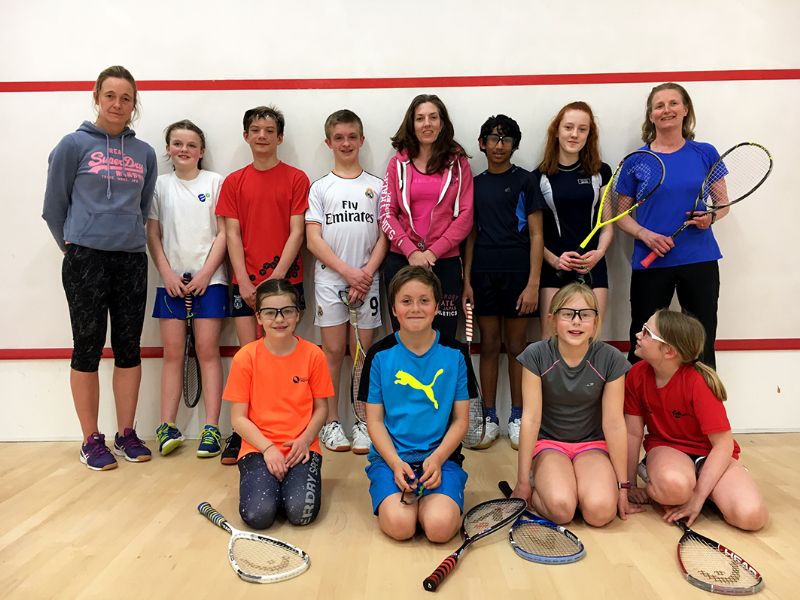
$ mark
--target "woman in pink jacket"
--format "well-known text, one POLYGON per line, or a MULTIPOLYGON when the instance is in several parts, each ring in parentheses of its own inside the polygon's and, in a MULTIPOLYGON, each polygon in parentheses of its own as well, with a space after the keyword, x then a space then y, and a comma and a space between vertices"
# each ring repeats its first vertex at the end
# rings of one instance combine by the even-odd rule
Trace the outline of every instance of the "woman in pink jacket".
MULTIPOLYGON (((439 277, 443 288, 443 296, 433 327, 447 336, 455 338, 461 296, 463 276, 459 245, 471 231, 473 223, 473 182, 466 152, 454 139, 454 129, 443 102, 435 95, 421 94, 413 99, 391 144, 398 152, 389 162, 381 193, 380 212, 381 228, 390 241, 390 250, 384 264, 384 276, 387 283, 406 264, 429 268, 439 277)), ((394 330, 398 328, 395 316, 391 315, 394 330)))

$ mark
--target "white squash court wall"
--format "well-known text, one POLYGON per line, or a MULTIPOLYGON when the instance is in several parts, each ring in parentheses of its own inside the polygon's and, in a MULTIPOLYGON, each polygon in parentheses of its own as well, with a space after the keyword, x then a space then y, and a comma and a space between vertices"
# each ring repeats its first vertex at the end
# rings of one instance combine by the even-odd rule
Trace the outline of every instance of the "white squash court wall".
MULTIPOLYGON (((0 32, 0 82, 93 80, 104 66, 123 64, 140 80, 364 78, 689 71, 798 68, 799 4, 790 0, 733 3, 720 0, 662 3, 588 0, 490 3, 467 1, 384 3, 359 0, 291 3, 191 1, 120 3, 32 1, 4 6, 0 32)), ((161 152, 164 126, 187 116, 204 128, 208 139, 207 168, 227 173, 249 162, 249 150, 241 139, 241 115, 249 106, 274 103, 284 111, 288 123, 280 158, 305 170, 313 181, 327 171, 331 156, 322 141, 322 122, 331 111, 345 107, 355 110, 364 120, 367 140, 362 153, 364 167, 381 176, 391 152, 388 142, 411 98, 419 92, 437 92, 448 105, 459 139, 471 154, 475 173, 486 166, 475 139, 483 119, 500 111, 518 119, 524 136, 514 161, 529 169, 538 162, 546 124, 564 103, 577 99, 589 101, 598 116, 604 160, 612 164, 637 145, 645 97, 654 83, 462 88, 144 92, 137 134, 161 152)), ((800 338, 797 302, 800 295, 793 230, 800 217, 790 176, 797 164, 799 81, 688 82, 698 116, 697 139, 713 142, 720 150, 748 138, 769 146, 775 158, 774 174, 754 199, 741 205, 716 231, 723 249, 719 339, 800 338)), ((0 244, 0 274, 5 292, 0 295, 0 348, 69 348, 71 340, 67 309, 60 283, 61 256, 40 216, 48 153, 62 136, 93 116, 89 92, 0 93, 0 157, 6 189, 1 200, 6 221, 0 244)), ((0 440, 79 439, 80 433, 68 389, 68 360, 0 360, 0 440)), ((728 410, 735 430, 746 431, 800 430, 800 392, 795 376, 800 356, 798 351, 719 352, 719 369, 730 391, 728 410)), ((604 329, 606 339, 627 339, 630 243, 619 234, 611 251, 611 310, 604 329)), ((160 360, 146 359, 138 415, 139 432, 148 437, 158 422, 158 384, 160 360)), ((101 429, 115 431, 110 389, 111 360, 101 364, 101 429)), ((146 318, 143 346, 160 346, 157 323, 146 318)), ((181 410, 180 425, 191 433, 202 423, 202 416, 181 410)), ((309 314, 299 332, 319 342, 309 314)), ((225 329, 223 344, 236 344, 232 326, 225 329)))

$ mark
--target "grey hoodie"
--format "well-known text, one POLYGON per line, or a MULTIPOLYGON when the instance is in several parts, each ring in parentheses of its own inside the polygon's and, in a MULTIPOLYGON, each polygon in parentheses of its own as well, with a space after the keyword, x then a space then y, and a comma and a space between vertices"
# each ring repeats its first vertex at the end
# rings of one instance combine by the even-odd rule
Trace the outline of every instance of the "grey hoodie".
POLYGON ((112 136, 88 121, 84 121, 77 131, 64 137, 50 154, 48 174, 42 215, 60 248, 65 251, 67 242, 95 249, 111 251, 144 252, 146 247, 145 220, 149 212, 158 173, 155 151, 150 145, 136 138, 134 130, 127 128, 118 135, 112 136))

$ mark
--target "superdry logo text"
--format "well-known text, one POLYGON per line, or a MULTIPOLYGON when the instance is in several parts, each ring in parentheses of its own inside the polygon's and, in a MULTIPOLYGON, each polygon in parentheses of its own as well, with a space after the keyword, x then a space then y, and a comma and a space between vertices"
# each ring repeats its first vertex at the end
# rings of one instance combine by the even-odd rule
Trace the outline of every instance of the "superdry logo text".
POLYGON ((119 158, 115 156, 107 156, 101 151, 93 152, 90 156, 90 160, 88 164, 90 173, 98 174, 105 172, 106 177, 116 181, 129 182, 142 182, 144 179, 144 165, 135 161, 131 156, 123 156, 121 151, 111 147, 109 151, 111 155, 119 155, 119 158))

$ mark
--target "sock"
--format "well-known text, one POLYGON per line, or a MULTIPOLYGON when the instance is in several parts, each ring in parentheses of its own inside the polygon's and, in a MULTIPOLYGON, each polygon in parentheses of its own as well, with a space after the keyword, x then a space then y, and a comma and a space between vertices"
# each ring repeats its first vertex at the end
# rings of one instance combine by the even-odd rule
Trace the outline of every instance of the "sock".
POLYGON ((521 419, 522 413, 522 407, 518 407, 512 406, 511 408, 511 412, 509 420, 509 422, 519 419, 521 419))
POLYGON ((485 413, 486 417, 490 419, 493 423, 498 424, 499 424, 499 421, 496 412, 496 407, 487 407, 485 413))

